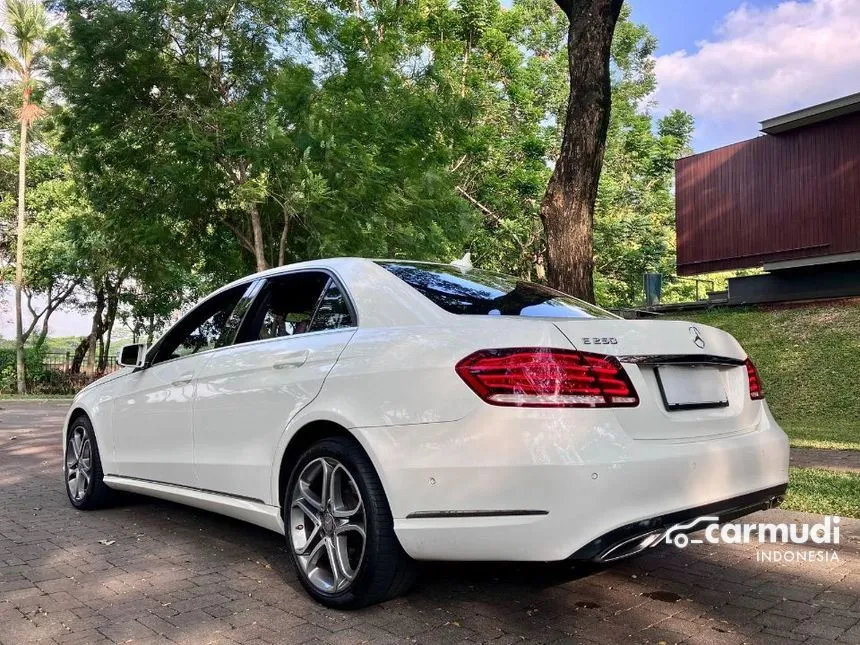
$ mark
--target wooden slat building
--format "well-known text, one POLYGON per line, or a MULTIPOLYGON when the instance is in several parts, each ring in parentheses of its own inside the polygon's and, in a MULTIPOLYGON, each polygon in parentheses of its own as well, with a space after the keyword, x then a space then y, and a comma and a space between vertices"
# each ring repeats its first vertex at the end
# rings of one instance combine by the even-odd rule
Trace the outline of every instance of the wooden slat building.
POLYGON ((771 272, 768 279, 737 279, 730 283, 730 299, 750 302, 814 297, 807 287, 835 281, 830 287, 814 290, 823 296, 860 294, 860 93, 761 122, 765 135, 676 161, 677 270, 681 276, 731 269, 762 267, 771 272))

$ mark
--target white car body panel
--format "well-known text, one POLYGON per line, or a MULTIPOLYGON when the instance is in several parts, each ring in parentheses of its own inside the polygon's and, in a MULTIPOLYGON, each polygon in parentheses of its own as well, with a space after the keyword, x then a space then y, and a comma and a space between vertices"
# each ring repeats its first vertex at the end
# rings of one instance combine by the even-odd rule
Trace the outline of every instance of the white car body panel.
POLYGON ((162 363, 143 370, 135 371, 111 383, 112 395, 111 427, 113 431, 113 452, 117 470, 127 476, 136 477, 188 486, 195 486, 193 462, 192 409, 196 387, 196 374, 208 358, 204 353, 162 363))
POLYGON ((708 326, 695 326, 706 348, 693 344, 689 322, 451 315, 379 265, 369 260, 343 258, 281 267, 240 280, 224 288, 287 272, 318 269, 336 276, 357 313, 357 327, 258 341, 210 350, 138 370, 125 369, 80 391, 69 412, 83 411, 92 419, 108 486, 169 499, 229 515, 284 533, 280 512, 280 469, 292 437, 311 423, 322 421, 340 426, 359 440, 378 472, 395 518, 395 531, 405 550, 416 559, 560 560, 598 536, 638 520, 732 498, 784 484, 788 478, 788 441, 763 402, 750 399, 744 366, 718 367, 729 399, 729 407, 668 411, 663 404, 652 366, 635 362, 644 355, 714 355, 739 362, 747 356, 732 336, 708 326), (548 347, 614 355, 620 359, 641 400, 637 407, 605 409, 545 409, 491 406, 481 400, 453 370, 458 361, 479 349, 508 347, 548 347), (173 384, 191 374, 189 383, 173 384))
POLYGON ((468 560, 519 560, 552 561, 566 558, 592 539, 636 520, 698 506, 776 486, 787 482, 788 442, 764 406, 758 424, 750 431, 705 441, 643 441, 630 438, 617 420, 604 413, 584 422, 575 418, 578 410, 567 410, 569 419, 559 419, 557 410, 488 409, 457 422, 418 426, 359 429, 356 433, 375 463, 386 464, 386 487, 398 537, 407 553, 418 559, 468 560), (533 516, 420 518, 409 515, 442 511, 508 510, 547 512, 533 516))
POLYGON ((193 423, 195 486, 204 490, 220 492, 276 504, 278 498, 270 496, 270 486, 273 452, 288 422, 317 396, 328 373, 355 332, 354 327, 282 338, 276 338, 241 344, 213 353, 200 372, 197 382, 197 396, 193 408, 193 423))

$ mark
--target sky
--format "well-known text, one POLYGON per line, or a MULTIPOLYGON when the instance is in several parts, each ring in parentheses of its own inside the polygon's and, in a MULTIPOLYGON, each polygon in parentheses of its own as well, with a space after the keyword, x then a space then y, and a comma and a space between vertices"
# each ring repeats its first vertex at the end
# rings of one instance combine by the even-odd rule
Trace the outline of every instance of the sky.
POLYGON ((654 97, 657 115, 673 108, 681 108, 692 114, 697 122, 692 148, 699 152, 757 136, 760 121, 801 108, 860 91, 860 0, 646 0, 629 0, 634 21, 646 24, 659 40, 656 62, 658 89, 654 97))
MULTIPOLYGON (((692 114, 696 123, 693 146, 696 153, 759 135, 759 121, 860 90, 860 0, 628 0, 634 21, 646 24, 659 41, 655 67, 658 83, 653 110, 657 116, 678 107, 692 114)), ((59 311, 51 318, 51 335, 83 335, 89 332, 89 321, 77 313, 59 311)), ((10 296, 0 302, 0 336, 8 338, 15 334, 10 296)))

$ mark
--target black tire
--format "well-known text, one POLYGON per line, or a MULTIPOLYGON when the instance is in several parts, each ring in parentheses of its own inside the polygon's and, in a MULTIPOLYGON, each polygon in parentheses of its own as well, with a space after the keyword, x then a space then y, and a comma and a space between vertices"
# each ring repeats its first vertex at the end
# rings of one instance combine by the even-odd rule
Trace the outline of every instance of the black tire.
POLYGON ((113 491, 103 483, 103 472, 96 438, 90 420, 86 415, 79 415, 73 419, 66 434, 66 456, 64 460, 64 477, 65 487, 70 503, 79 510, 91 510, 105 507, 110 504, 113 499, 113 491), (73 455, 71 442, 76 433, 80 433, 89 444, 90 466, 89 479, 78 494, 73 493, 70 471, 75 458, 69 455, 73 455))
POLYGON ((285 492, 283 513, 287 546, 300 581, 309 594, 320 603, 331 608, 359 608, 399 596, 407 592, 415 580, 416 570, 415 564, 402 548, 394 532, 392 514, 380 480, 370 460, 356 441, 345 437, 333 437, 318 441, 300 455, 293 465, 285 492), (329 458, 341 463, 352 477, 360 493, 365 514, 365 542, 362 560, 355 570, 355 577, 348 587, 338 592, 330 593, 318 588, 308 578, 298 559, 291 535, 291 517, 292 495, 299 477, 307 465, 321 458, 329 458))

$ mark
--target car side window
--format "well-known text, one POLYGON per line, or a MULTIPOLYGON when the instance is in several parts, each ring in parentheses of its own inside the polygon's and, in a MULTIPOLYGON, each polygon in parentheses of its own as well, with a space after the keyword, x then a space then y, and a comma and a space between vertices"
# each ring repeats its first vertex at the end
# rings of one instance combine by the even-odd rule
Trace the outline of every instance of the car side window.
POLYGON ((330 278, 311 324, 310 331, 320 331, 354 326, 351 312, 345 297, 337 283, 330 278))
POLYGON ((353 325, 352 318, 347 302, 337 285, 326 273, 319 271, 303 271, 269 278, 257 299, 251 321, 240 333, 237 343, 296 335, 312 331, 319 331, 353 325))
POLYGON ((273 277, 268 280, 259 297, 260 304, 257 308, 252 326, 243 336, 242 340, 249 341, 297 335, 309 331, 310 325, 328 280, 328 276, 320 272, 302 272, 273 277))
POLYGON ((211 349, 228 345, 232 343, 249 299, 242 296, 250 289, 246 283, 210 298, 186 315, 176 327, 170 331, 160 343, 156 354, 153 359, 153 364, 190 355, 211 349))

